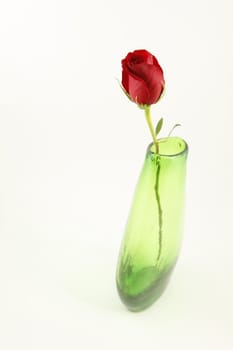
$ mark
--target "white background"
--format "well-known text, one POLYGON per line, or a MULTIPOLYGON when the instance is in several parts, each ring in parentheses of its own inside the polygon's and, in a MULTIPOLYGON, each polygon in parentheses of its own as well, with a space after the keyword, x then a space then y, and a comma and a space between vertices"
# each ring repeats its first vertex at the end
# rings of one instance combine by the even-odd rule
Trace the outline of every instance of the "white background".
POLYGON ((44 0, 2 0, 0 6, 0 346, 1 350, 16 349, 32 350, 69 349, 198 349, 233 349, 233 264, 232 260, 233 232, 232 215, 233 181, 233 4, 231 0, 199 0, 195 1, 173 0, 116 1, 44 0), (136 314, 128 312, 120 302, 115 287, 115 268, 120 245, 133 193, 150 137, 142 111, 126 99, 119 87, 116 79, 121 77, 120 61, 128 52, 142 47, 155 54, 164 70, 166 82, 166 95, 152 110, 154 121, 162 116, 165 120, 165 135, 176 122, 183 125, 175 133, 187 140, 190 148, 188 166, 185 232, 182 253, 170 284, 161 299, 148 310, 136 314))

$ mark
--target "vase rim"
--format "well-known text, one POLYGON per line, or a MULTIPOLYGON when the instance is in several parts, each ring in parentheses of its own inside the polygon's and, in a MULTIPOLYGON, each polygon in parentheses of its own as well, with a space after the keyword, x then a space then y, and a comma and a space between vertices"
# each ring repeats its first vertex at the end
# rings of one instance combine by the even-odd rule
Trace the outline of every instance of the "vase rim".
MULTIPOLYGON (((170 141, 174 145, 174 141, 177 141, 177 145, 174 146, 177 148, 174 152, 169 151, 165 152, 164 150, 159 151, 159 156, 170 158, 172 158, 180 156, 187 153, 188 151, 188 146, 187 142, 183 139, 179 137, 174 137, 176 136, 172 137, 158 139, 158 141, 167 140, 163 142, 166 143, 170 141), (180 147, 181 149, 180 151, 179 149, 180 147)), ((155 155, 155 153, 152 149, 152 148, 154 145, 153 141, 152 143, 149 144, 147 151, 147 153, 151 155, 155 155)), ((162 147, 163 146, 165 145, 161 143, 162 147)))

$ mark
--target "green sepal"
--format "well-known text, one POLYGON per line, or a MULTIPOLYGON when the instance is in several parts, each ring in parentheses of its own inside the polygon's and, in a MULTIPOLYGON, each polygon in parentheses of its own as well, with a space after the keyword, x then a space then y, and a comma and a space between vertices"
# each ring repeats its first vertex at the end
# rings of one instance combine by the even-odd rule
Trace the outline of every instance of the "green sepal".
POLYGON ((132 102, 133 102, 131 98, 130 97, 130 96, 124 88, 119 81, 118 82, 120 86, 120 87, 128 99, 132 102))

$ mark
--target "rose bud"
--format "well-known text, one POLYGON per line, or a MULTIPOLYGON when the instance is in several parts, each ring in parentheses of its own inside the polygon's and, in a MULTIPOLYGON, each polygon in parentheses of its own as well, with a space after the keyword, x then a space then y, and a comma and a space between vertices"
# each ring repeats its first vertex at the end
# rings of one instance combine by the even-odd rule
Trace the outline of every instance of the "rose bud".
POLYGON ((130 99, 134 102, 140 105, 148 105, 155 104, 159 99, 164 89, 165 83, 162 69, 159 64, 157 60, 152 54, 145 50, 135 50, 135 51, 128 53, 126 57, 122 61, 122 86, 125 91, 130 99))

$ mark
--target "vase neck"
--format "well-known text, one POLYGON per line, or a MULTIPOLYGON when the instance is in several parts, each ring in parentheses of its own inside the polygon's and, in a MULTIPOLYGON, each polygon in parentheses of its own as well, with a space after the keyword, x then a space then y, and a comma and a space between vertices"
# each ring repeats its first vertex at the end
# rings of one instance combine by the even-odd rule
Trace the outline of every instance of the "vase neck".
MULTIPOLYGON (((180 157, 188 153, 188 146, 186 142, 182 139, 178 137, 170 137, 168 138, 159 139, 158 141, 159 147, 159 151, 158 155, 161 157, 166 157, 170 158, 180 157)), ((147 151, 147 155, 154 157, 156 153, 155 152, 155 146, 152 142, 148 147, 147 151)))

